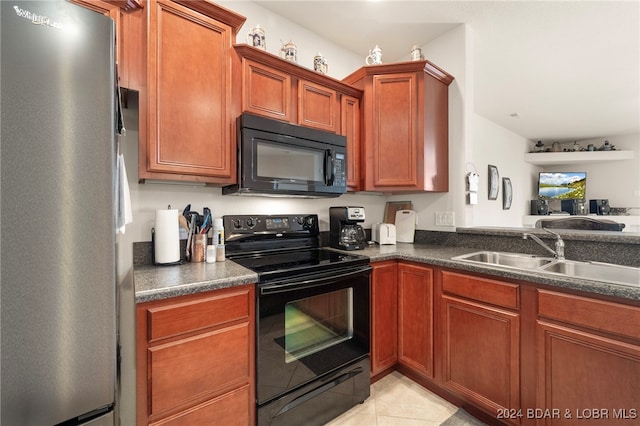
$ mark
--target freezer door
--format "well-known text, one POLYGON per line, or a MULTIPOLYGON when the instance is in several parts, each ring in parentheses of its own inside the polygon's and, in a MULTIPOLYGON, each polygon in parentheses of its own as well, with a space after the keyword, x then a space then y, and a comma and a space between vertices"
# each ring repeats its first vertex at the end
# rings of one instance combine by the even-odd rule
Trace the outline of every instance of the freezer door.
POLYGON ((114 102, 113 23, 107 17, 64 1, 1 1, 1 228, 1 425, 54 425, 114 403, 116 367, 115 244, 113 210, 114 156, 114 102))

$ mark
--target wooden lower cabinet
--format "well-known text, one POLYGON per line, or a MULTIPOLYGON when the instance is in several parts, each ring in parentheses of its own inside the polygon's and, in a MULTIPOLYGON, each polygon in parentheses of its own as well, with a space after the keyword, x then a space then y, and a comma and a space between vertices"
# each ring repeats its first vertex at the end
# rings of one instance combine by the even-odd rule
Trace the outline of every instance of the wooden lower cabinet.
POLYGON ((537 322, 538 368, 538 395, 537 406, 549 410, 547 416, 540 418, 540 424, 549 425, 578 424, 584 423, 614 425, 640 424, 640 308, 549 291, 539 291, 539 318, 537 322))
POLYGON ((484 276, 403 261, 385 261, 372 264, 372 374, 375 380, 395 368, 457 405, 462 406, 488 424, 545 425, 587 424, 600 425, 640 425, 640 307, 636 301, 607 301, 584 292, 580 295, 545 289, 534 283, 505 281, 484 276))
POLYGON ((137 425, 176 425, 180 424, 243 425, 254 424, 254 364, 255 314, 254 289, 252 285, 232 288, 144 303, 137 305, 137 425))
POLYGON ((397 268, 396 261, 372 263, 373 270, 371 278, 371 375, 375 376, 394 367, 397 361, 397 338, 398 332, 397 323, 398 307, 397 268))
POLYGON ((433 378, 434 370, 433 361, 433 269, 428 267, 413 264, 399 263, 398 268, 398 363, 415 373, 428 378, 433 378))
POLYGON ((504 305, 510 305, 518 296, 518 286, 508 283, 444 271, 442 275, 443 294, 441 300, 441 338, 442 346, 439 352, 442 364, 442 387, 456 394, 478 406, 495 418, 506 410, 520 408, 520 315, 518 311, 506 309, 504 305), (487 304, 486 300, 502 304, 487 304))

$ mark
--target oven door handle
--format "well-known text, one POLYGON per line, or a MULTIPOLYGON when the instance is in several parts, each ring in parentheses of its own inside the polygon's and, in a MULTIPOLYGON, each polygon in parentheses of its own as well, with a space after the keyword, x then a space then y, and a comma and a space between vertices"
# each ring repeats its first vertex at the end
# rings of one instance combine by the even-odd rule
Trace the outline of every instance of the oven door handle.
POLYGON ((298 290, 304 288, 310 288, 325 285, 326 283, 335 281, 338 279, 346 278, 358 275, 362 273, 371 271, 371 266, 367 265, 338 274, 334 273, 325 273, 317 275, 312 278, 301 281, 298 279, 288 279, 260 286, 260 294, 263 295, 274 294, 288 292, 298 290))

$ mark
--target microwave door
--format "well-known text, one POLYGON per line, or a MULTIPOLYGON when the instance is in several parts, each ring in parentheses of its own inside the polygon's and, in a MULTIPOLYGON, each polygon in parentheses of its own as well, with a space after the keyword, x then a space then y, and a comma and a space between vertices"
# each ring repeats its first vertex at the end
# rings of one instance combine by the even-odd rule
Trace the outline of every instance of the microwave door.
POLYGON ((296 185, 312 189, 325 183, 325 170, 327 162, 325 150, 321 150, 306 146, 293 145, 276 141, 254 138, 254 149, 255 157, 253 161, 253 166, 252 180, 279 185, 296 185))

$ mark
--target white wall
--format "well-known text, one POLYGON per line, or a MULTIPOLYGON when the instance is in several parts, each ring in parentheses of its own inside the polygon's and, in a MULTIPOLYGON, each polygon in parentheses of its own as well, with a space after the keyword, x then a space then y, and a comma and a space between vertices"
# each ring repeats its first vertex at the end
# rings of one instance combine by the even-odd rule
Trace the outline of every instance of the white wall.
POLYGON ((473 114, 473 129, 474 145, 473 162, 477 168, 480 175, 480 184, 478 196, 479 201, 477 205, 467 207, 472 211, 471 220, 466 226, 481 226, 522 227, 522 216, 529 213, 531 200, 535 182, 530 176, 537 175, 537 167, 523 162, 524 154, 530 150, 531 143, 526 139, 494 123, 479 115, 473 114), (500 181, 498 200, 488 200, 488 164, 496 166, 499 172, 500 181), (512 207, 508 210, 503 210, 503 195, 502 180, 503 176, 510 178, 513 190, 512 207))

